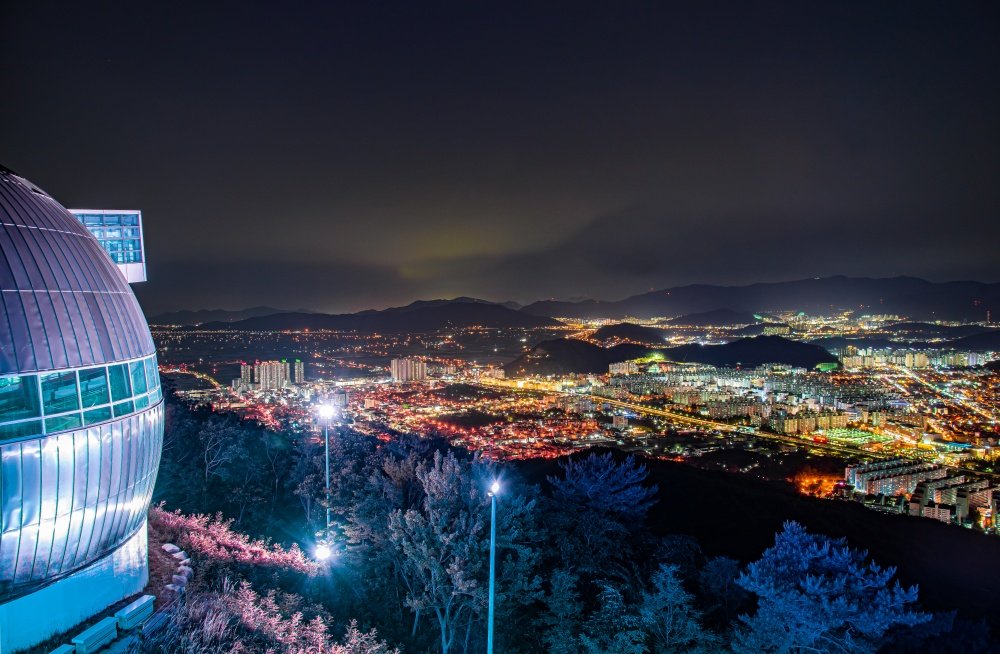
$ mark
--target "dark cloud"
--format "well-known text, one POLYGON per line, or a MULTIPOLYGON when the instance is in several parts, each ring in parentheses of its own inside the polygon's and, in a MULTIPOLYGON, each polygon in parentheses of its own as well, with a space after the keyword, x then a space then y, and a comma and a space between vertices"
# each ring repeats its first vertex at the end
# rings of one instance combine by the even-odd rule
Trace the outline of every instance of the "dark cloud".
POLYGON ((403 278, 392 267, 327 263, 293 263, 266 261, 234 261, 222 263, 195 260, 150 264, 148 282, 134 287, 138 298, 147 314, 154 315, 176 307, 194 306, 228 308, 243 308, 262 305, 283 309, 308 309, 335 312, 396 305, 408 302, 422 291, 420 287, 403 278))
POLYGON ((0 23, 0 60, 6 62, 0 132, 3 160, 69 205, 138 207, 144 209, 152 281, 136 290, 150 310, 261 304, 343 310, 456 294, 529 300, 540 296, 619 295, 696 280, 730 283, 834 273, 1000 278, 1000 262, 987 249, 1000 238, 1000 120, 998 6, 990 3, 695 3, 680 9, 662 5, 438 5, 426 3, 288 3, 52 4, 5 4, 0 23))

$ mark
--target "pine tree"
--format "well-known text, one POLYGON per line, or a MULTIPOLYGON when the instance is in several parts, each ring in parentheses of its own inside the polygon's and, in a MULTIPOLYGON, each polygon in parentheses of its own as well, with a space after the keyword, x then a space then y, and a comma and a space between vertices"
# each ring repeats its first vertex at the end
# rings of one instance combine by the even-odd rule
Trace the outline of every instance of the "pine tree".
POLYGON ((578 577, 564 568, 554 571, 551 580, 551 589, 543 598, 546 609, 539 620, 543 630, 542 640, 549 654, 576 654, 580 648, 578 637, 580 626, 580 617, 583 607, 577 589, 578 577))
POLYGON ((699 611, 693 607, 693 596, 685 590, 679 578, 677 565, 663 564, 653 575, 651 591, 643 594, 639 612, 643 628, 649 633, 654 654, 688 653, 698 651, 707 651, 716 643, 712 636, 703 630, 700 621, 701 616, 699 611))
POLYGON ((736 582, 759 597, 755 614, 741 616, 742 627, 736 630, 733 650, 739 654, 792 654, 819 652, 854 654, 875 653, 887 630, 894 625, 913 625, 928 621, 929 616, 912 608, 917 599, 917 587, 904 588, 892 580, 895 568, 882 568, 867 560, 867 552, 850 549, 845 540, 810 534, 798 523, 786 521, 783 531, 777 534, 774 546, 765 551, 761 559, 749 565, 736 582))
POLYGON ((641 618, 628 608, 620 591, 607 582, 600 582, 599 607, 585 623, 580 638, 584 654, 647 654, 646 634, 643 630, 641 618))

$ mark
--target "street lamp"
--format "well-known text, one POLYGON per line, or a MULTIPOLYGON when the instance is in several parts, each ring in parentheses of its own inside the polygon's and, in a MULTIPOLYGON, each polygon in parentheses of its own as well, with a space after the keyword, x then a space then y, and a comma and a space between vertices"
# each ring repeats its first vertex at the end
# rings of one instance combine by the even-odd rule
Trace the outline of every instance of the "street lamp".
POLYGON ((326 544, 321 542, 315 547, 314 554, 316 559, 321 562, 325 561, 332 556, 332 549, 326 544))
POLYGON ((318 413, 324 422, 325 465, 325 486, 326 508, 326 537, 329 538, 331 522, 330 505, 330 469, 329 446, 329 428, 331 420, 334 416, 335 410, 332 405, 326 404, 318 407, 318 413))
POLYGON ((494 481, 490 488, 489 493, 491 500, 491 527, 490 550, 490 568, 489 591, 487 654, 493 654, 494 615, 495 593, 495 549, 496 527, 496 513, 497 499, 500 489, 499 481, 494 481))

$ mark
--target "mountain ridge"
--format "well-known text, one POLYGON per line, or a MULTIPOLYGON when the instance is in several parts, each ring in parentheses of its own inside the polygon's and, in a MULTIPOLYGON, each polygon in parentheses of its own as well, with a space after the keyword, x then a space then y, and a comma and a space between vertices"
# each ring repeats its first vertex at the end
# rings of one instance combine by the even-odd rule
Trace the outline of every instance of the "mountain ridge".
POLYGON ((405 306, 343 314, 288 312, 250 318, 238 321, 201 324, 202 329, 216 330, 233 329, 251 331, 322 330, 372 332, 428 332, 442 329, 481 326, 495 328, 536 328, 561 326, 559 322, 551 318, 524 313, 504 305, 467 297, 461 297, 448 300, 435 300, 417 301, 405 306))
POLYGON ((914 277, 903 276, 878 278, 864 277, 832 276, 779 282, 763 282, 734 286, 695 284, 668 288, 635 295, 616 301, 588 300, 577 302, 545 300, 526 305, 521 311, 552 317, 582 318, 667 317, 725 309, 744 312, 803 311, 807 313, 829 313, 848 309, 877 314, 896 314, 916 320, 930 319, 982 320, 989 308, 1000 313, 1000 284, 971 281, 932 282, 914 277))
POLYGON ((313 313, 306 309, 298 309, 294 310, 282 309, 266 306, 259 306, 235 310, 219 309, 180 310, 165 312, 149 318, 149 324, 166 325, 197 325, 214 322, 231 322, 244 319, 291 312, 296 313, 313 313))

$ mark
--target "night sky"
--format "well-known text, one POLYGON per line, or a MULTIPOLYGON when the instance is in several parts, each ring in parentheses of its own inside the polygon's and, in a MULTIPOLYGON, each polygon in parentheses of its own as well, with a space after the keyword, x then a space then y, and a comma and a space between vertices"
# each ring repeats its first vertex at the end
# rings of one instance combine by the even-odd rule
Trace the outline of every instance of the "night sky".
POLYGON ((143 209, 150 282, 134 287, 146 310, 259 306, 344 311, 457 295, 526 301, 547 297, 617 297, 688 282, 743 283, 827 275, 914 275, 934 279, 1000 280, 1000 19, 996 2, 691 2, 686 9, 623 3, 352 3, 262 3, 59 3, 3 1, 0 11, 0 162, 28 177, 67 206, 143 209))

